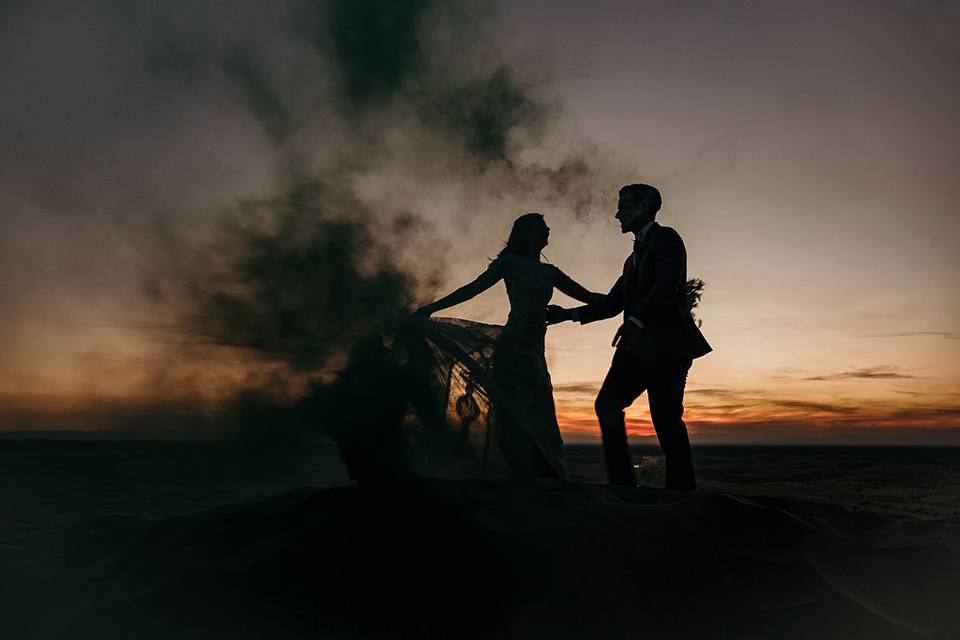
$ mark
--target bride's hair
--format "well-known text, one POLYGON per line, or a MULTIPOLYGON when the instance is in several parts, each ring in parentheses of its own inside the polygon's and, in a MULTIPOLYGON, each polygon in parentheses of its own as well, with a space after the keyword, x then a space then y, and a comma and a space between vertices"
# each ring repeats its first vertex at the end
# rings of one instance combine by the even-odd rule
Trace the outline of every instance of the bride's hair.
POLYGON ((538 213, 529 213, 521 216, 515 220, 505 246, 499 253, 497 258, 509 254, 521 254, 525 253, 527 245, 531 241, 533 232, 545 225, 542 214, 538 213))

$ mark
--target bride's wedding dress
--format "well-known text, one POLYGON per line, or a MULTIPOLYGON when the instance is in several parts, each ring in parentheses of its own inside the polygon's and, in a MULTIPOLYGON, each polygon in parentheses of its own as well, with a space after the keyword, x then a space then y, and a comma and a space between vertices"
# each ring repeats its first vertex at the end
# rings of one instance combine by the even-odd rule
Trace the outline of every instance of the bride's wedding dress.
POLYGON ((444 389, 443 410, 449 424, 453 425, 461 442, 471 448, 482 463, 491 455, 491 442, 496 443, 499 453, 512 475, 567 478, 567 473, 553 397, 553 389, 545 358, 546 309, 555 288, 583 301, 593 296, 556 267, 525 256, 506 254, 493 261, 485 272, 468 286, 471 297, 504 279, 510 304, 507 323, 502 327, 449 318, 434 319, 427 322, 424 335, 431 346, 431 365, 437 373, 439 386, 444 389))

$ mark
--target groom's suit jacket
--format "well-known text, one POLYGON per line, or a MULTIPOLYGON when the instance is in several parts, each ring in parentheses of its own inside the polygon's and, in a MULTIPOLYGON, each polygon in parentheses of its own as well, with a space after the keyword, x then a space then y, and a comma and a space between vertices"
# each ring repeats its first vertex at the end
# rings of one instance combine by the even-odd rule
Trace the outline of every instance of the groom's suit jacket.
POLYGON ((642 244, 625 261, 622 275, 604 299, 577 309, 582 324, 613 317, 622 311, 625 323, 631 315, 645 326, 630 352, 637 358, 658 360, 693 359, 704 355, 712 350, 697 326, 688 309, 686 291, 686 251, 681 237, 674 229, 653 223, 648 230, 642 244))

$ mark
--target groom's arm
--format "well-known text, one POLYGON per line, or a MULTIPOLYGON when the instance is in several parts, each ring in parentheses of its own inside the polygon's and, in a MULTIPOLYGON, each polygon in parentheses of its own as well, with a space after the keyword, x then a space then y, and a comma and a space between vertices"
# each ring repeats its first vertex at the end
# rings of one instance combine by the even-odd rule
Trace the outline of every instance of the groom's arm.
POLYGON ((559 309, 569 315, 562 320, 569 319, 583 324, 613 317, 617 315, 623 311, 623 277, 621 276, 614 285, 611 290, 596 302, 572 309, 559 309))

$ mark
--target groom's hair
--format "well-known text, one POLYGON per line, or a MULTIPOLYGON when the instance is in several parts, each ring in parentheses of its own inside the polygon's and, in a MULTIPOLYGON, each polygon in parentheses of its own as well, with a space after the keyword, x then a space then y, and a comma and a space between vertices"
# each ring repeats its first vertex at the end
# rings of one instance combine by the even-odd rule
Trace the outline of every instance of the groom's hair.
POLYGON ((649 203, 651 211, 655 214, 660 210, 662 203, 660 192, 655 187, 644 184, 631 184, 621 188, 619 194, 622 196, 626 195, 632 199, 638 206, 645 201, 649 203))

